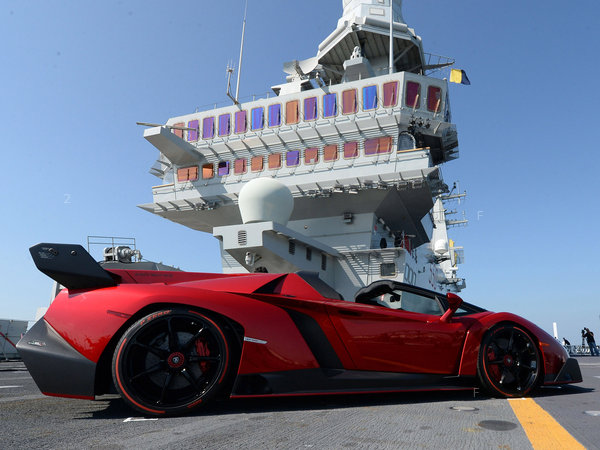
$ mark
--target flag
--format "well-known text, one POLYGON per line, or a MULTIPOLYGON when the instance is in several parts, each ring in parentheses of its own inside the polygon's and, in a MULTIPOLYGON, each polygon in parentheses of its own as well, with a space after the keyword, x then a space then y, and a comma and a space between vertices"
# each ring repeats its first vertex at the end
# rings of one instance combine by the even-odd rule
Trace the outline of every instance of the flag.
POLYGON ((465 71, 460 69, 451 69, 450 80, 450 82, 467 85, 471 85, 470 81, 467 76, 465 71))

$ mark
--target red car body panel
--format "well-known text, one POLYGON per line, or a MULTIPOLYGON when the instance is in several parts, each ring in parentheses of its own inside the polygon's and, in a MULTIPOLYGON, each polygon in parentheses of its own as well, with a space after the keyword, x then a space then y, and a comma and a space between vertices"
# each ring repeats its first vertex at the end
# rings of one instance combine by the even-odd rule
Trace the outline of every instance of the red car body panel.
POLYGON ((85 252, 82 247, 65 244, 40 244, 31 250, 35 261, 38 250, 41 260, 35 263, 45 273, 79 288, 63 290, 52 303, 45 316, 17 345, 36 382, 42 391, 49 394, 85 398, 104 393, 111 382, 110 366, 117 343, 131 326, 142 326, 156 314, 167 314, 174 309, 201 313, 216 323, 227 323, 229 336, 238 340, 239 351, 233 364, 236 369, 231 396, 300 395, 311 393, 368 392, 465 388, 476 386, 481 344, 491 327, 508 323, 523 330, 538 348, 543 371, 542 384, 572 383, 582 380, 577 364, 551 336, 529 321, 510 313, 493 313, 465 303, 466 310, 459 314, 450 305, 440 294, 403 284, 407 291, 437 299, 448 317, 388 308, 367 302, 344 301, 329 287, 314 274, 242 274, 236 275, 128 270, 105 270, 84 259, 88 267, 81 271, 77 262, 71 264, 67 256, 85 252), (52 251, 64 259, 55 271, 52 251), (50 365, 55 372, 48 376, 50 365))

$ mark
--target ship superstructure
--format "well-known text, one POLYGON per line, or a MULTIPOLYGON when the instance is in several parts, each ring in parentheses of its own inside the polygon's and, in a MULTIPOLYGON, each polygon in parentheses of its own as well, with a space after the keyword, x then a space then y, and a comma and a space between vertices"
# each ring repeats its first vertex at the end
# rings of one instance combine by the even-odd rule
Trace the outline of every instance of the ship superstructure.
POLYGON ((251 271, 288 272, 307 270, 314 272, 350 300, 358 288, 382 278, 401 281, 444 292, 461 290, 466 284, 457 275, 457 266, 463 255, 448 237, 444 200, 450 191, 441 176, 440 165, 458 157, 457 130, 451 119, 447 81, 429 73, 452 63, 449 59, 424 54, 420 37, 404 23, 399 0, 343 0, 343 14, 336 29, 319 45, 316 57, 283 64, 287 82, 272 87, 275 96, 170 118, 165 125, 147 128, 143 136, 161 152, 151 171, 163 181, 152 188, 153 202, 139 207, 194 229, 212 234, 220 240, 223 271, 227 273, 251 271))

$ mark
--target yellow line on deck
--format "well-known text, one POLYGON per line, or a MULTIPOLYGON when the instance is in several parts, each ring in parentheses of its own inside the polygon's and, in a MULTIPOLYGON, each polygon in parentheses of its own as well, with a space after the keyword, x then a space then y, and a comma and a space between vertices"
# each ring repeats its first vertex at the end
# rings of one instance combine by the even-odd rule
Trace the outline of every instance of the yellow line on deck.
POLYGON ((509 399, 509 403, 518 419, 525 431, 534 449, 586 449, 547 412, 541 407, 531 398, 520 398, 518 399, 509 399))

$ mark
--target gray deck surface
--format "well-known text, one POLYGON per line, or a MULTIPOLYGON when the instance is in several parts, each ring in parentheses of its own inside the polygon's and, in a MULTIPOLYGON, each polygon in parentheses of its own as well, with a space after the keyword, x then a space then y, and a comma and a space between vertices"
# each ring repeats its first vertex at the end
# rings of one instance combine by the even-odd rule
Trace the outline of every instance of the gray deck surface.
MULTIPOLYGON (((507 401, 469 392, 452 392, 258 399, 221 402, 192 416, 148 420, 126 407, 117 396, 93 402, 47 397, 40 393, 21 362, 0 362, 0 415, 2 448, 294 448, 430 448, 516 449, 531 448, 529 440, 507 401)), ((585 380, 582 384, 556 389, 544 389, 535 396, 535 401, 547 411, 582 444, 588 448, 600 448, 600 416, 589 415, 584 411, 600 411, 600 357, 578 357, 585 380)))

